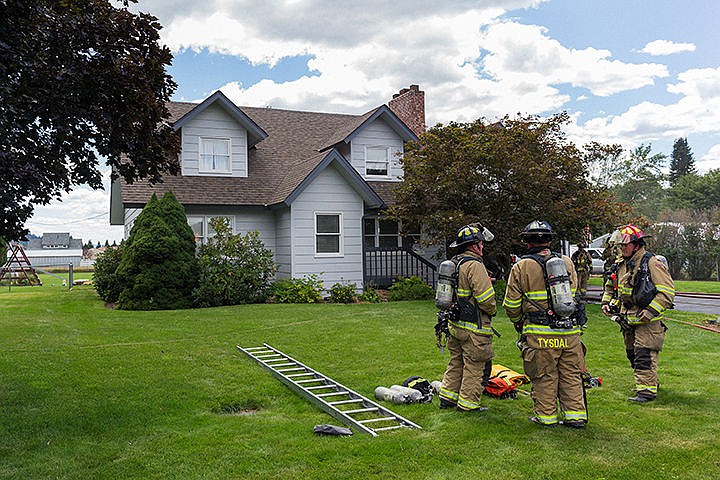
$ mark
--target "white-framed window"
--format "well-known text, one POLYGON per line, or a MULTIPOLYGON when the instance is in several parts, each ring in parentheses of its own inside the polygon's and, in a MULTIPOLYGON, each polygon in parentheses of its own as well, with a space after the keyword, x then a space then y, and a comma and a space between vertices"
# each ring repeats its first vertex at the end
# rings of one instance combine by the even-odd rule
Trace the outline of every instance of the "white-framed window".
POLYGON ((229 219, 230 230, 234 233, 234 216, 225 216, 217 215, 215 216, 187 216, 188 223, 192 229, 195 235, 195 241, 198 246, 206 243, 208 239, 214 237, 216 233, 210 224, 211 219, 220 217, 229 219))
POLYGON ((389 175, 390 148, 385 146, 365 146, 365 164, 366 176, 388 177, 389 175))
POLYGON ((199 142, 199 171, 206 173, 229 173, 231 170, 230 156, 231 146, 229 138, 220 138, 200 137, 199 142))
POLYGON ((343 256, 343 251, 342 218, 342 213, 315 212, 315 256, 343 256))

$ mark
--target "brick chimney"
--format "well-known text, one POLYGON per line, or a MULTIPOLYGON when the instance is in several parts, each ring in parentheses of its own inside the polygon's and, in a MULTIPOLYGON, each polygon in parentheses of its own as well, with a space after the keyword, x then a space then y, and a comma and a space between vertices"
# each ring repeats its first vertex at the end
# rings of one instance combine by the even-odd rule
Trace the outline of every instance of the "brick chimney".
POLYGON ((410 87, 401 89, 398 93, 394 94, 392 99, 388 104, 390 110, 394 113, 418 136, 426 131, 425 119, 425 111, 424 92, 420 90, 418 85, 410 85, 410 87))

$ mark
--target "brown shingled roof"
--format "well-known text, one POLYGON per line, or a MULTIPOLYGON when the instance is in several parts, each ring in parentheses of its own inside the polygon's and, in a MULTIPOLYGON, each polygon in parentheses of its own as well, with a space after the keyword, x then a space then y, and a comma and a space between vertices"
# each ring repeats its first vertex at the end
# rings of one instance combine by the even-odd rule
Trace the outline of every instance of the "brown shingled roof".
MULTIPOLYGON (((122 200, 124 204, 144 205, 153 192, 160 195, 171 189, 182 205, 270 205, 282 203, 325 157, 327 152, 321 154, 320 149, 326 149, 342 141, 378 109, 373 110, 363 115, 351 115, 296 111, 269 108, 239 107, 247 116, 267 133, 268 137, 258 143, 250 152, 248 163, 248 177, 238 178, 199 176, 165 176, 163 183, 151 186, 146 182, 137 182, 131 185, 121 180, 122 200)), ((176 122, 199 104, 180 102, 169 102, 170 122, 176 122)))

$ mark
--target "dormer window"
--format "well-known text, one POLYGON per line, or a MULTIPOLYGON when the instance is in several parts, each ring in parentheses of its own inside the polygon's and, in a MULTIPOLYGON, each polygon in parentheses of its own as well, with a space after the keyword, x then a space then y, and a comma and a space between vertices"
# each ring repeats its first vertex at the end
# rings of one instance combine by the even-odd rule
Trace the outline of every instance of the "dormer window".
POLYGON ((230 173, 230 138, 218 138, 200 137, 199 148, 199 173, 230 173))
POLYGON ((376 176, 387 177, 389 174, 389 170, 390 148, 383 146, 367 146, 365 150, 366 164, 366 176, 376 176))

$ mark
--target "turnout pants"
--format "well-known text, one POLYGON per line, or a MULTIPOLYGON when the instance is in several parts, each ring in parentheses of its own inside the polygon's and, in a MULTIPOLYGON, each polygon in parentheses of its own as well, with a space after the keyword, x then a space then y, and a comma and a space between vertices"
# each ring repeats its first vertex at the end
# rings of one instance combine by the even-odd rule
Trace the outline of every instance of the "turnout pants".
POLYGON ((590 271, 583 271, 578 273, 578 283, 577 296, 582 299, 586 296, 587 292, 587 287, 590 275, 590 271))
POLYGON ((645 396, 655 398, 658 390, 658 358, 664 342, 665 334, 665 327, 659 320, 647 323, 633 325, 630 331, 623 332, 626 354, 634 371, 635 391, 645 396))
POLYGON ((535 335, 529 334, 526 339, 527 344, 522 353, 525 374, 532 380, 532 394, 534 415, 539 422, 549 425, 557 424, 560 420, 573 421, 587 421, 587 411, 582 376, 585 369, 585 358, 579 334, 565 335, 535 335), (561 408, 558 413, 558 400, 561 408))
POLYGON ((450 353, 450 359, 443 377, 442 384, 439 395, 441 400, 447 403, 456 404, 459 410, 474 410, 480 408, 480 401, 483 390, 491 371, 493 354, 491 336, 478 334, 465 329, 451 328, 451 334, 448 338, 448 349, 450 353))

